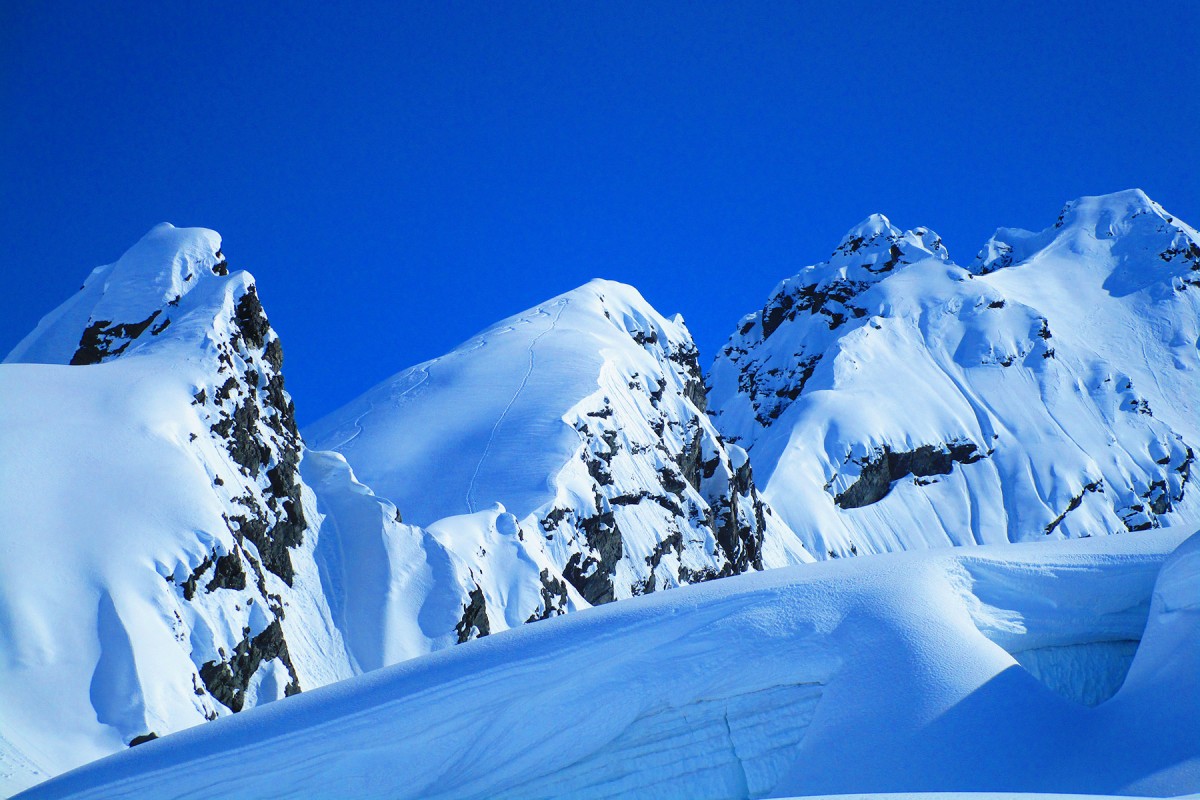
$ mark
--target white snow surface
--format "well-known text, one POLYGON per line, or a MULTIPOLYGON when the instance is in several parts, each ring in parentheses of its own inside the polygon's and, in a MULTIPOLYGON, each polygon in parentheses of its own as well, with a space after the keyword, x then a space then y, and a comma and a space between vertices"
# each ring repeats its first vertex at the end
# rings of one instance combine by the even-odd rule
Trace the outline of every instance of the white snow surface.
POLYGON ((80 335, 91 320, 106 320, 117 323, 140 322, 142 317, 133 318, 131 314, 146 314, 180 299, 198 286, 211 287, 211 267, 221 261, 220 236, 214 231, 201 228, 178 228, 166 222, 158 224, 114 263, 94 269, 78 293, 40 321, 39 325, 13 349, 4 361, 34 363, 69 363, 80 343, 80 335))
POLYGON ((290 400, 282 388, 282 349, 260 305, 252 276, 229 272, 214 231, 158 225, 114 264, 96 269, 77 294, 53 312, 0 365, 0 794, 8 794, 152 734, 160 736, 195 724, 525 622, 587 605, 499 504, 422 529, 402 523, 396 507, 359 482, 341 455, 307 450, 295 431, 290 400), (233 671, 232 682, 218 674, 224 663, 233 671))
MULTIPOLYGON (((397 504, 411 520, 424 525, 452 515, 473 513, 499 500, 519 518, 527 515, 554 498, 555 487, 547 484, 546 476, 557 474, 577 452, 580 437, 561 417, 582 399, 598 392, 597 377, 606 363, 603 348, 613 343, 612 328, 628 339, 624 326, 637 326, 630 305, 646 305, 632 288, 598 280, 592 284, 500 322, 444 356, 403 371, 325 419, 311 425, 305 433, 315 448, 342 451, 365 482, 397 504), (617 320, 605 320, 600 304, 606 300, 621 314, 617 320)), ((646 353, 631 368, 654 373, 661 370, 646 353)), ((642 321, 642 329, 671 324, 660 318, 642 321)))
POLYGON ((481 635, 519 625, 530 619, 587 606, 563 583, 564 605, 559 609, 549 606, 542 594, 541 572, 558 574, 542 552, 528 546, 518 521, 499 504, 474 514, 449 517, 425 528, 400 523, 396 507, 359 482, 343 457, 339 453, 307 450, 300 472, 315 492, 322 517, 316 553, 324 595, 328 599, 335 622, 344 635, 358 671, 373 670, 481 635), (486 628, 457 629, 473 590, 480 593, 488 622, 486 628))
POLYGON ((629 797, 731 798, 859 793, 1014 792, 1170 796, 1200 791, 1200 692, 1200 539, 1168 529, 1093 539, 889 554, 755 573, 640 598, 519 628, 172 735, 62 775, 21 795, 30 798, 158 798, 341 796, 368 798, 629 797), (1048 687, 1019 665, 1012 652, 1141 641, 1131 667, 1115 696, 1093 707, 1068 696, 1077 686, 1048 687))
POLYGON ((749 450, 761 492, 817 558, 902 549, 1101 535, 1166 526, 1200 524, 1200 493, 1191 485, 1200 435, 1200 236, 1137 189, 1068 203, 1056 224, 1039 233, 1001 228, 969 267, 956 266, 935 234, 924 228, 903 232, 877 214, 850 232, 828 261, 807 268, 777 286, 763 310, 747 316, 714 361, 709 380, 713 420, 723 435, 749 450))
POLYGON ((597 280, 495 325, 444 356, 403 371, 306 430, 313 447, 341 452, 363 482, 395 504, 406 518, 424 526, 453 515, 474 514, 498 502, 519 521, 531 560, 548 563, 592 604, 721 575, 812 560, 787 528, 758 498, 741 448, 724 446, 706 415, 696 349, 682 319, 662 317, 631 286, 597 280))
MULTIPOLYGON (((238 328, 236 308, 256 296, 252 277, 242 272, 227 274, 215 232, 159 225, 113 265, 97 269, 77 295, 45 318, 0 367, 0 790, 11 791, 129 745, 137 737, 166 734, 245 707, 278 699, 289 685, 309 688, 351 676, 355 671, 321 589, 311 533, 287 550, 287 567, 271 568, 252 540, 238 533, 237 515, 258 504, 261 518, 271 524, 292 515, 279 505, 262 470, 269 465, 286 475, 285 459, 295 443, 282 418, 291 414, 286 395, 268 400, 274 333, 264 328, 257 346, 238 328), (202 667, 232 660, 238 646, 277 626, 287 651, 263 653, 237 701, 209 692, 202 667), (235 405, 258 416, 244 428, 262 465, 250 471, 229 448, 231 440, 214 430, 235 405), (87 328, 102 328, 89 363, 71 365, 87 328)), ((311 490, 300 486, 294 500, 310 520, 320 519, 311 490)))

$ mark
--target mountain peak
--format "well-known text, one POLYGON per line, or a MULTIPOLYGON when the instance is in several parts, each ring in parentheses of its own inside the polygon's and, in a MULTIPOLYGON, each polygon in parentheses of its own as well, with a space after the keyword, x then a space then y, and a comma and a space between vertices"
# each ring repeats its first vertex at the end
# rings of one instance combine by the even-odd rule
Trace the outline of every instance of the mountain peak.
POLYGON ((636 287, 622 282, 604 278, 593 278, 586 283, 547 302, 551 304, 566 301, 593 307, 593 299, 599 303, 593 310, 602 310, 606 307, 622 306, 639 310, 652 308, 636 287))
POLYGON ((832 254, 828 265, 836 269, 861 267, 869 273, 888 272, 897 265, 911 263, 929 256, 948 261, 948 254, 939 235, 924 227, 903 231, 893 225, 884 214, 874 213, 848 231, 832 254))
POLYGON ((108 268, 103 268, 89 276, 88 283, 102 279, 106 305, 115 304, 149 307, 175 301, 194 287, 202 275, 222 275, 227 272, 221 250, 221 237, 217 232, 203 228, 178 228, 166 221, 155 226, 108 268))
MULTIPOLYGON (((111 356, 125 349, 114 343, 135 340, 145 332, 156 334, 165 329, 170 319, 179 315, 181 301, 209 278, 228 276, 228 268, 221 250, 221 236, 214 231, 203 228, 179 228, 165 222, 156 225, 114 262, 94 269, 77 293, 41 320, 36 328, 15 347, 4 361, 35 363, 93 363, 101 358, 100 350, 111 356)), ((245 275, 242 282, 247 290, 251 279, 245 275)))
POLYGON ((972 271, 978 274, 985 274, 1030 260, 1039 253, 1053 247, 1065 247, 1074 253, 1093 253, 1097 258, 1096 263, 1104 263, 1103 252, 1119 257, 1135 252, 1152 251, 1169 265, 1182 255, 1188 267, 1200 261, 1200 238, 1195 230, 1172 215, 1140 189, 1130 189, 1109 194, 1081 197, 1066 203, 1052 226, 1038 232, 1012 228, 999 228, 977 255, 972 271))
POLYGON ((853 243, 859 240, 869 242, 881 236, 900 236, 901 232, 893 226, 888 217, 880 213, 873 213, 848 231, 836 251, 841 251, 848 246, 854 247, 853 243))
POLYGON ((1137 218, 1146 217, 1155 221, 1173 221, 1169 214, 1143 191, 1136 188, 1103 195, 1080 197, 1065 204, 1055 225, 1055 229, 1083 227, 1101 238, 1110 238, 1126 231, 1130 223, 1137 218))
POLYGON ((919 230, 896 237, 878 216, 853 229, 840 253, 780 284, 761 311, 742 318, 709 371, 709 405, 722 437, 749 450, 768 501, 817 557, 904 547, 1097 535, 1195 523, 1200 505, 1193 485, 1197 447, 1197 306, 1200 300, 1200 239, 1139 189, 1069 202, 1058 224, 1037 232, 1001 228, 972 270, 986 280, 969 279, 958 267, 904 248, 910 235, 927 245, 933 235, 919 230), (890 538, 910 524, 912 539, 890 538))
MULTIPOLYGON (((925 227, 902 231, 881 213, 873 213, 848 231, 830 257, 829 263, 838 266, 846 266, 845 261, 869 261, 873 264, 878 253, 888 253, 898 259, 901 254, 918 251, 946 261, 950 257, 942 243, 942 237, 925 227)), ((905 259, 902 263, 920 259, 919 258, 905 259)))
POLYGON ((900 232, 885 215, 876 212, 849 230, 828 260, 809 266, 778 284, 760 313, 743 319, 739 327, 740 335, 746 335, 757 329, 759 337, 768 338, 784 322, 795 318, 800 314, 824 316, 830 329, 837 328, 851 318, 862 318, 867 310, 848 302, 901 267, 930 259, 948 263, 949 255, 939 235, 925 227, 900 232))

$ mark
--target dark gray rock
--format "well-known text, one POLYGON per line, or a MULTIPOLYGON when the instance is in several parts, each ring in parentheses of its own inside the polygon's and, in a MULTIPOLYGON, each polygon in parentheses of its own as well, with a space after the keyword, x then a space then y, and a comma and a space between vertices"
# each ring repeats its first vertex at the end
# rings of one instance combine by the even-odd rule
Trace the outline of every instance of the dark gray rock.
POLYGON ((882 500, 890 491, 895 482, 910 475, 920 478, 948 474, 952 471, 954 464, 972 464, 984 457, 975 444, 968 442, 952 442, 938 445, 924 445, 910 451, 894 451, 888 446, 881 447, 873 457, 860 462, 860 476, 852 485, 834 498, 837 505, 844 509, 860 508, 882 500))
POLYGON ((469 603, 464 606, 462 616, 455 629, 458 636, 458 643, 463 643, 472 639, 484 637, 490 634, 490 623, 487 616, 486 601, 482 589, 477 586, 469 592, 469 603))
POLYGON ((199 674, 209 693, 226 707, 235 712, 242 710, 245 702, 245 692, 253 675, 263 663, 278 658, 285 666, 291 678, 285 689, 285 695, 290 696, 302 691, 282 631, 280 620, 275 618, 258 636, 250 637, 248 628, 244 630, 245 636, 238 644, 230 657, 222 661, 209 661, 200 667, 199 674))

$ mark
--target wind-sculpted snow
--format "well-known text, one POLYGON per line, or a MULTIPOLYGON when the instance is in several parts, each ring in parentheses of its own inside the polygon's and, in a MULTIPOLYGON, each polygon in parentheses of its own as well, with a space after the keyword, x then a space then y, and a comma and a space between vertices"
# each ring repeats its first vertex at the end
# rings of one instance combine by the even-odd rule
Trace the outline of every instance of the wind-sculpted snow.
MULTIPOLYGON (((130 745, 354 674, 341 636, 332 622, 313 558, 314 498, 297 474, 302 449, 290 399, 283 389, 281 346, 262 309, 253 279, 244 272, 229 273, 215 232, 159 225, 115 264, 95 270, 77 295, 47 317, 0 367, 0 536, 6 556, 0 560, 0 697, 6 741, 41 771, 53 773, 130 745)), ((11 775, 14 788, 34 776, 11 775)))
MULTIPOLYGON (((0 787, 13 790, 109 752, 488 632, 486 615, 467 620, 469 608, 510 590, 535 597, 524 605, 544 614, 542 564, 501 572, 487 586, 433 534, 401 523, 398 511, 357 482, 340 456, 305 451, 282 379, 282 349, 248 273, 230 272, 214 231, 158 226, 114 264, 95 270, 77 295, 47 316, 0 367, 0 648, 0 787), (301 474, 322 488, 319 499, 301 474)), ((494 527, 499 510, 442 525, 506 552, 494 527)), ((565 591, 552 597, 560 609, 570 606, 565 591)))
POLYGON ((79 769, 29 791, 27 798, 158 798, 336 796, 367 798, 626 797, 735 798, 869 792, 984 791, 1176 795, 1200 790, 1200 743, 1196 739, 1197 598, 1196 539, 1169 556, 1183 536, 1168 530, 1087 540, 883 555, 752 574, 639 598, 495 635, 162 739, 79 769), (1004 648, 1139 640, 1146 634, 1123 688, 1095 708, 1065 699, 1024 670, 1004 648))
POLYGON ((686 796, 697 799, 763 796, 773 787, 789 764, 817 709, 823 690, 821 683, 800 683, 698 700, 678 707, 669 706, 639 714, 608 746, 554 772, 481 797, 524 799, 547 798, 606 798, 686 796))
MULTIPOLYGON (((704 413, 705 397, 696 348, 681 319, 667 320, 655 312, 630 286, 596 281, 494 326, 447 355, 398 374, 307 431, 315 446, 340 451, 365 483, 392 502, 412 521, 426 525, 449 516, 475 513, 499 501, 517 519, 527 562, 548 569, 543 584, 564 585, 552 607, 523 604, 510 611, 489 598, 486 614, 526 619, 716 577, 807 560, 809 556, 759 496, 744 451, 724 445, 704 413)), ((504 569, 481 549, 456 549, 484 584, 504 569)))
POLYGON ((1070 202, 1055 225, 1038 234, 1001 228, 968 269, 953 264, 937 236, 923 227, 903 233, 877 214, 850 232, 830 258, 779 284, 762 310, 746 317, 717 357, 710 376, 712 415, 724 437, 748 449, 764 497, 818 558, 922 547, 1093 536, 1200 522, 1200 500, 1191 484, 1200 436, 1200 283, 1200 237, 1137 190, 1070 202))
POLYGON ((215 232, 159 226, 42 321, 0 367, 0 786, 11 792, 108 753, 137 749, 41 787, 33 796, 150 796, 757 797, 777 792, 1002 789, 1166 794, 1197 790, 1195 542, 1183 547, 1150 591, 1165 553, 1200 521, 1193 473, 1200 434, 1200 247, 1196 234, 1137 191, 1072 202, 1045 232, 1000 229, 968 270, 954 264, 931 230, 899 231, 877 214, 852 231, 829 259, 780 284, 762 310, 744 319, 710 374, 713 424, 696 348, 681 318, 662 318, 629 286, 598 280, 494 326, 447 355, 398 374, 311 429, 326 452, 305 447, 283 379, 281 346, 248 273, 230 272, 215 232), (880 551, 990 543, 1006 547, 859 559, 751 576, 742 573, 880 551), (380 674, 306 697, 311 689, 381 667, 380 674), (654 599, 636 596, 742 574, 654 599), (556 617, 620 598, 627 607, 556 617))
POLYGON ((1153 581, 1159 566, 1151 562, 1125 568, 1131 573, 1141 570, 1141 581, 1111 582, 1103 571, 1077 570, 1069 580, 1039 580, 1046 570, 1035 564, 1020 569, 1007 564, 998 567, 988 559, 976 560, 966 554, 960 559, 962 580, 973 600, 967 605, 975 624, 986 637, 1003 648, 1034 677, 1064 697, 1091 707, 1112 697, 1120 687, 1132 661, 1149 609, 1149 598, 1143 588, 1153 581), (1037 583, 1037 593, 1030 593, 1030 586, 1037 583), (1087 636, 1080 637, 1079 630, 1088 630, 1087 636))

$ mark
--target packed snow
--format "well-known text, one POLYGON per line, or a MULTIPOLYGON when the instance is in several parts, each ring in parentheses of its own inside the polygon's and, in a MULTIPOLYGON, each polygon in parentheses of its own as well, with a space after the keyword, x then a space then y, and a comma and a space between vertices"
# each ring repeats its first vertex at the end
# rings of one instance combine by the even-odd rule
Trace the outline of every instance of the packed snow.
MULTIPOLYGON (((1174 795, 1200 790, 1195 721, 1200 708, 1194 671, 1200 666, 1200 536, 1186 541, 1174 529, 1087 540, 926 551, 828 562, 748 575, 649 596, 516 629, 238 715, 121 753, 34 788, 24 798, 356 796, 361 797, 652 797, 727 798, 880 792, 1042 792, 1174 795), (1013 653, 1141 641, 1117 694, 1095 707, 1079 700, 1086 674, 1051 687, 1020 666, 1013 653)), ((1115 653, 1113 670, 1128 663, 1115 653)))

